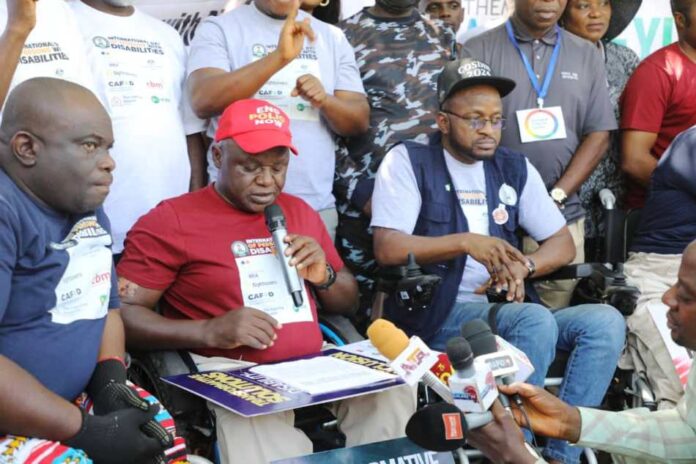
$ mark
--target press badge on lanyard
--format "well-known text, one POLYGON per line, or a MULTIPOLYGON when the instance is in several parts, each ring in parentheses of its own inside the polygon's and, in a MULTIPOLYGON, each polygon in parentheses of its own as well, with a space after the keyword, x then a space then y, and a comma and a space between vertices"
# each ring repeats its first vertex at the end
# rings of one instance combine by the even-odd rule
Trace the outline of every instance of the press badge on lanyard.
POLYGON ((509 39, 520 55, 532 85, 537 95, 537 108, 515 111, 522 143, 536 142, 566 138, 566 127, 561 106, 544 107, 544 100, 547 95, 556 67, 561 47, 562 35, 559 27, 555 26, 557 38, 548 67, 545 74, 543 84, 540 83, 528 58, 521 49, 513 31, 511 23, 507 20, 506 27, 509 39))

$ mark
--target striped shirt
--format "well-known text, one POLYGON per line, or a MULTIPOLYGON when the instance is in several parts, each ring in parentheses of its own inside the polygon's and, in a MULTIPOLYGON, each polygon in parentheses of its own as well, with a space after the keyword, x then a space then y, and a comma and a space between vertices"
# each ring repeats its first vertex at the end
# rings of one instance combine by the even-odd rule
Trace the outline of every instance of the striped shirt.
POLYGON ((692 369, 689 375, 685 394, 674 409, 651 412, 644 408, 629 410, 621 412, 609 412, 579 407, 582 422, 581 437, 576 445, 601 450, 613 454, 614 462, 627 464, 660 463, 675 463, 696 462, 696 369, 692 369))

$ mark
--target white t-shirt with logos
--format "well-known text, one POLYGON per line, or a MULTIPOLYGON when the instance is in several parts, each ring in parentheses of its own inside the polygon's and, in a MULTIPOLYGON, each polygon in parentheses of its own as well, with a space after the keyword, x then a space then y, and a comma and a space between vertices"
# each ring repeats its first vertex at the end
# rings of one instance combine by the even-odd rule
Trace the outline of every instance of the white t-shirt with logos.
MULTIPOLYGON (((67 3, 63 0, 42 0, 36 3, 36 24, 26 41, 16 70, 10 85, 10 91, 19 84, 29 79, 37 77, 50 77, 63 79, 80 84, 92 90, 93 85, 86 59, 81 37, 73 14, 67 3)), ((0 1, 0 33, 4 32, 8 20, 7 5, 6 1, 0 1)))
MULTIPOLYGON (((335 146, 332 132, 316 110, 305 99, 289 96, 299 76, 310 73, 320 80, 327 94, 332 94, 337 90, 364 93, 353 49, 340 29, 316 19, 300 10, 296 21, 309 17, 316 37, 314 42, 305 39, 304 48, 298 57, 269 79, 254 97, 269 101, 284 110, 291 119, 290 128, 294 144, 299 152, 299 156, 291 156, 284 191, 300 197, 316 210, 320 210, 333 207, 335 202, 332 192, 335 167, 335 146)), ((190 49, 188 74, 203 68, 215 68, 227 71, 233 71, 264 57, 276 48, 284 21, 271 18, 263 13, 253 4, 239 7, 224 15, 207 18, 198 28, 190 49)), ((217 178, 217 170, 213 164, 210 149, 208 155, 208 170, 211 182, 217 178)), ((208 131, 209 137, 214 138, 218 118, 212 118, 208 131)))
POLYGON ((190 173, 186 135, 204 131, 204 123, 193 115, 184 92, 186 57, 182 39, 172 27, 137 10, 132 15, 124 17, 103 13, 77 0, 71 4, 83 35, 89 63, 93 72, 97 91, 112 119, 115 141, 111 154, 116 162, 113 185, 105 203, 105 209, 111 220, 114 239, 113 252, 121 253, 126 234, 139 217, 165 199, 188 192, 190 173))
MULTIPOLYGON (((394 229, 407 234, 412 234, 419 217, 422 201, 415 175, 405 145, 399 144, 388 152, 378 170, 372 200, 372 215, 371 226, 394 229)), ((522 192, 509 193, 504 197, 513 205, 519 202, 519 224, 531 237, 540 242, 550 237, 567 224, 558 208, 550 197, 538 172, 527 160, 527 180, 522 192)), ((491 218, 488 212, 484 167, 483 162, 467 164, 456 159, 445 150, 445 161, 454 185, 446 185, 443 179, 443 189, 455 189, 468 224, 470 232, 483 235, 489 235, 489 226, 491 218)), ((469 257, 458 289, 457 302, 487 302, 486 295, 478 295, 473 292, 489 279, 489 274, 482 264, 469 257)), ((511 186, 506 187, 513 190, 511 186)))

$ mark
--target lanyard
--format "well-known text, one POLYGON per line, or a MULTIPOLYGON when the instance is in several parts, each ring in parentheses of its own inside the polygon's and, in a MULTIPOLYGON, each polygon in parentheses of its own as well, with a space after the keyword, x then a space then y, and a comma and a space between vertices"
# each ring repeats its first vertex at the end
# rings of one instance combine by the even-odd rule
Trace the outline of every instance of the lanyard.
POLYGON ((551 81, 556 67, 561 46, 562 35, 558 25, 555 26, 557 37, 556 43, 545 75, 543 85, 540 84, 528 58, 522 51, 518 42, 514 35, 510 19, 506 23, 506 29, 510 40, 520 54, 528 75, 537 95, 537 103, 541 109, 543 106, 545 97, 547 96, 551 81))

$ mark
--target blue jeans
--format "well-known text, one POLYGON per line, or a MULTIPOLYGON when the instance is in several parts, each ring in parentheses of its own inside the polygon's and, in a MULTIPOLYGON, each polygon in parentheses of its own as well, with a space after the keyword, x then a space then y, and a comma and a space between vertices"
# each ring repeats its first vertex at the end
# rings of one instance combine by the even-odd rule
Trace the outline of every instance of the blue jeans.
MULTIPOLYGON (((571 353, 565 368, 564 379, 559 390, 559 398, 569 404, 576 406, 595 407, 600 405, 615 371, 625 340, 626 326, 623 316, 611 306, 596 304, 586 304, 563 309, 554 312, 554 317, 558 326, 559 335, 557 349, 571 353)), ((569 446, 567 441, 557 440, 549 440, 542 454, 548 459, 575 464, 580 462, 581 448, 569 446)))
MULTIPOLYGON (((535 368, 535 373, 526 381, 542 387, 549 366, 554 358, 557 349, 570 353, 559 397, 570 405, 594 407, 600 404, 615 370, 625 339, 625 323, 622 315, 611 306, 595 304, 580 305, 552 312, 540 305, 532 303, 511 303, 503 306, 498 313, 496 319, 499 335, 526 353, 535 368)), ((456 303, 441 328, 425 342, 432 348, 444 351, 447 340, 460 334, 460 328, 462 324, 474 319, 487 319, 492 303, 456 303)), ((572 447, 565 441, 549 440, 543 453, 546 458, 574 464, 579 462, 581 448, 572 447)))

